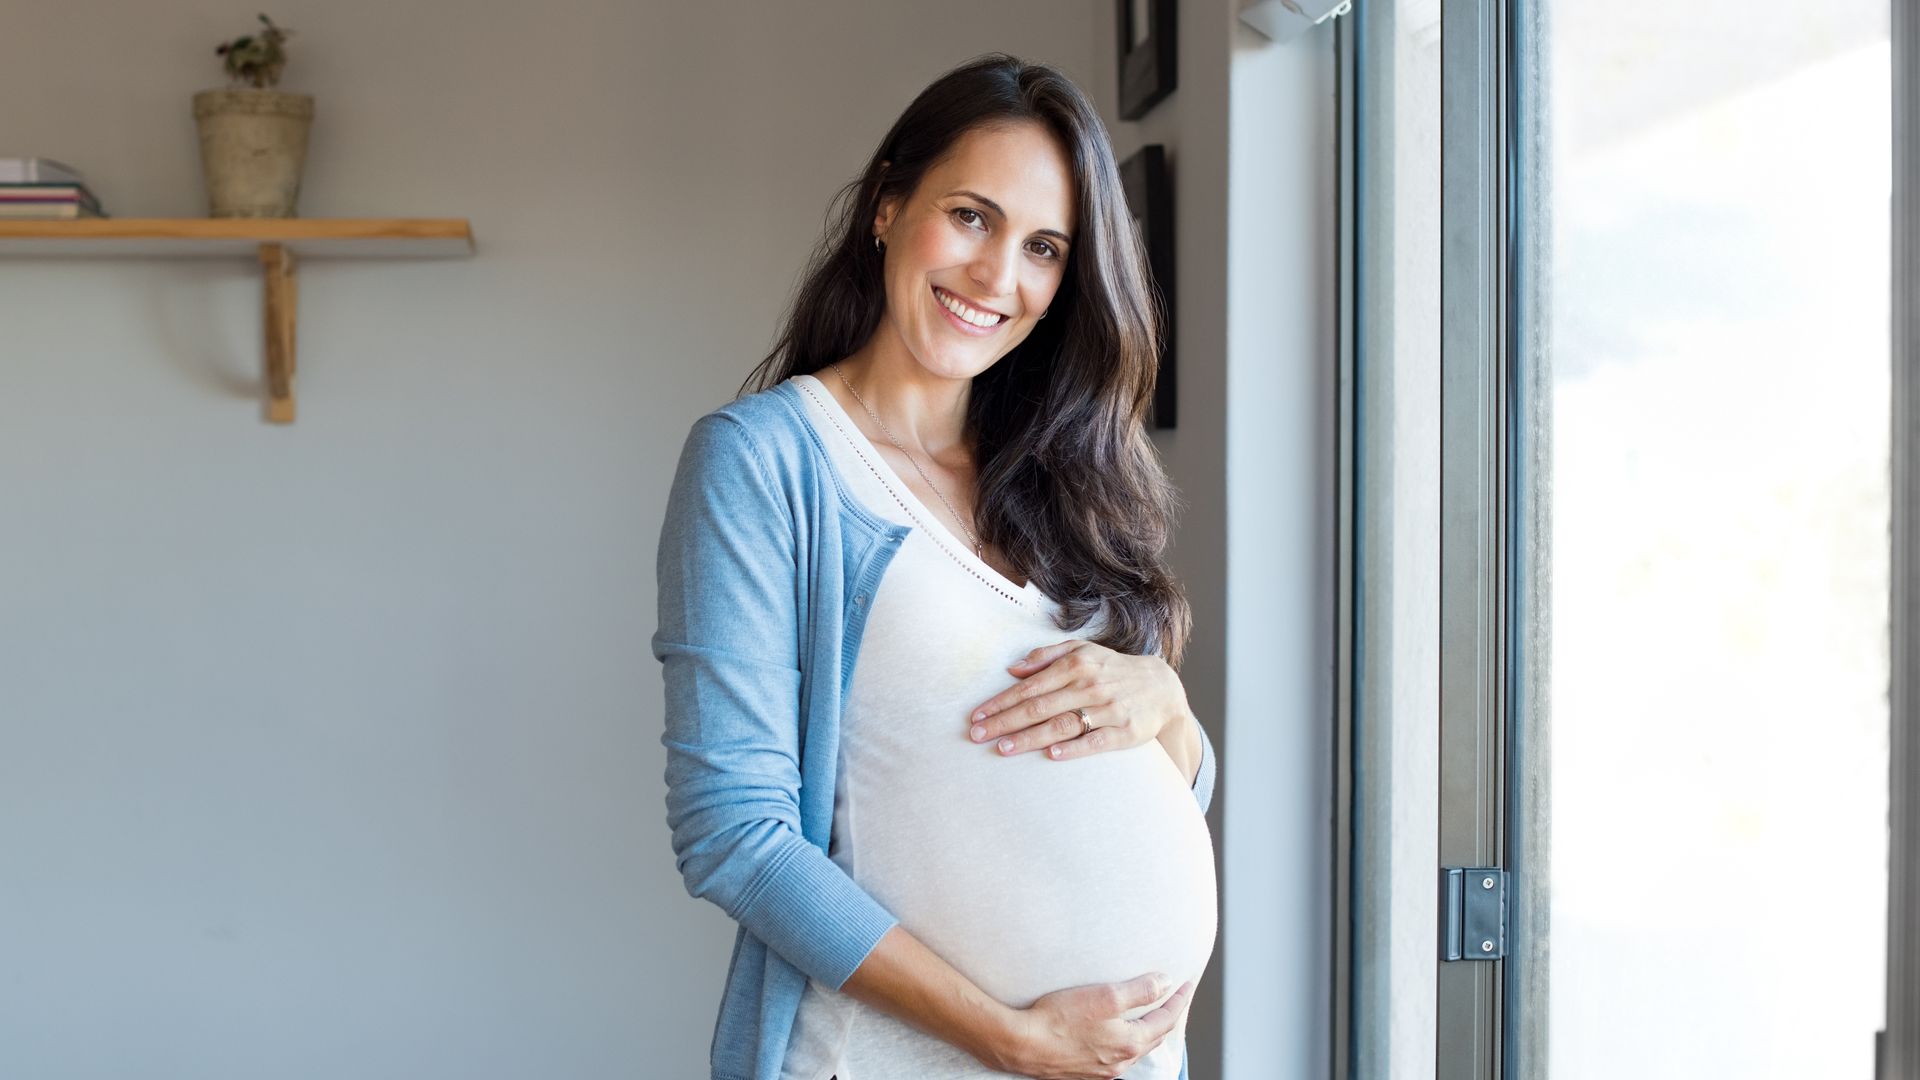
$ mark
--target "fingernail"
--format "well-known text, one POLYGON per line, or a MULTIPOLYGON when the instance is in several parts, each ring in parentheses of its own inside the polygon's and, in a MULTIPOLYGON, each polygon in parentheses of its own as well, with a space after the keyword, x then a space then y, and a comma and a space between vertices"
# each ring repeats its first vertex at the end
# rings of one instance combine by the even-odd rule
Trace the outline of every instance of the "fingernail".
POLYGON ((1004 753, 1008 753, 1012 751, 1014 747, 1012 740, 1008 739, 1003 739, 998 744, 998 749, 1004 753))
POLYGON ((986 734, 986 729, 982 726, 975 725, 971 730, 970 735, 973 740, 978 741, 984 738, 986 734))
POLYGON ((984 709, 976 711, 971 718, 976 721, 982 720, 985 718, 986 714, 984 709))
POLYGON ((1056 759, 1060 757, 1061 749, 1058 745, 1048 747, 1050 756, 1056 759))

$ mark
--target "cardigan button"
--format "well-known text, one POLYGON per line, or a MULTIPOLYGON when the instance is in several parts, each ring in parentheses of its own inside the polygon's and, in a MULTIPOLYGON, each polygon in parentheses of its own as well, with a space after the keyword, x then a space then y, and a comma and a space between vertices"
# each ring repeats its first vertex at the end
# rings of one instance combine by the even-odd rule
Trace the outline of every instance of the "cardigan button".
POLYGON ((868 595, 865 593, 860 593, 855 596, 854 600, 857 605, 864 606, 868 600, 868 595))

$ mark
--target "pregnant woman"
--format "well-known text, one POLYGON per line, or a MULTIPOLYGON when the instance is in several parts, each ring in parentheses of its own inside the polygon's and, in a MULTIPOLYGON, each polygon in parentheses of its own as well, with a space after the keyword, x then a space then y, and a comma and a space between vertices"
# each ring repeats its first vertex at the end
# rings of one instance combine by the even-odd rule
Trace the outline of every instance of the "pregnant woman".
POLYGON ((1056 70, 995 53, 944 74, 911 103, 842 197, 777 345, 734 400, 695 421, 675 472, 659 548, 660 622, 651 647, 665 669, 668 826, 686 886, 740 923, 712 1047, 713 1077, 729 1080, 924 1080, 998 1077, 1163 1080, 1185 1077, 1185 1013, 1216 936, 1215 870, 1205 817, 1215 763, 1177 675, 1191 616, 1164 556, 1175 500, 1143 425, 1157 373, 1157 316, 1105 130, 1087 96, 1056 70))

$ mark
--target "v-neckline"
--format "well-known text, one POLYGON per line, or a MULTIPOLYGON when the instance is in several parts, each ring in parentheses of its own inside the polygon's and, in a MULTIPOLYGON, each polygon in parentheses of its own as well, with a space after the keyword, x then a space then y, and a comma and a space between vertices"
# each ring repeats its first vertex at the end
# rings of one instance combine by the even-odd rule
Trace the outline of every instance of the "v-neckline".
POLYGON ((922 520, 923 529, 935 543, 976 574, 984 574, 997 591, 1009 591, 1029 603, 1039 604, 1047 599, 1030 578, 1024 585, 1017 585, 980 557, 947 527, 886 460, 824 381, 812 374, 801 374, 794 377, 811 381, 836 419, 844 423, 849 443, 854 451, 869 463, 876 476, 909 510, 912 515, 922 520))

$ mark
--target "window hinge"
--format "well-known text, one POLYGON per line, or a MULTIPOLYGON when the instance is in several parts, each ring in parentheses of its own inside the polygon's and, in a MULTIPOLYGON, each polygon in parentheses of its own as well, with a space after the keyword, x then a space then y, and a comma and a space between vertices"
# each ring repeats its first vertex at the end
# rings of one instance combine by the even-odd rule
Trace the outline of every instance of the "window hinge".
POLYGON ((1508 872, 1498 868, 1443 867, 1441 871, 1441 954, 1444 961, 1503 959, 1507 950, 1507 904, 1508 872))

